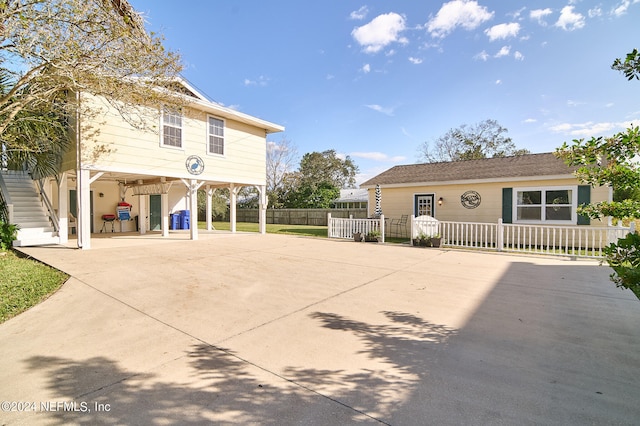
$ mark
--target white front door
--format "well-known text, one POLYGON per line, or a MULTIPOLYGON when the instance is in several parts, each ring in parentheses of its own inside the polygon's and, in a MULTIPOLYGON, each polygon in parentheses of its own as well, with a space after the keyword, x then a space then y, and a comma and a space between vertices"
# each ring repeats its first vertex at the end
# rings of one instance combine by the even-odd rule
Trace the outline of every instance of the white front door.
POLYGON ((421 216, 434 216, 434 194, 416 194, 414 197, 414 214, 416 217, 421 216))

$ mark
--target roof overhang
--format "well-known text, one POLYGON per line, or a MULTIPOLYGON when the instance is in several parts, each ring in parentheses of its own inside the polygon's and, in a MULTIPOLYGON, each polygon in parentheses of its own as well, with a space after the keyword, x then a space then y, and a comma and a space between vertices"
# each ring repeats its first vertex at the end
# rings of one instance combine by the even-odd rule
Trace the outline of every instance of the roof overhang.
MULTIPOLYGON (((576 179, 576 176, 572 174, 565 174, 561 175, 526 176, 492 178, 488 179, 467 179, 443 181, 428 181, 404 183, 384 184, 380 184, 381 188, 398 188, 413 187, 438 186, 489 183, 497 183, 501 182, 505 183, 510 182, 522 182, 538 180, 549 180, 572 179, 576 179)), ((374 189, 376 185, 377 184, 361 185, 360 188, 367 189, 374 189)))

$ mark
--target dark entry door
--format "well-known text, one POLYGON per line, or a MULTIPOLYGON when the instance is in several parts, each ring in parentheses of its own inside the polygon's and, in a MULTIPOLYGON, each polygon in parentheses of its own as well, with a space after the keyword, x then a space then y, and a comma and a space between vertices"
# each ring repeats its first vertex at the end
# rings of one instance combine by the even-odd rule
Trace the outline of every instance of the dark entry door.
POLYGON ((149 218, 150 230, 153 231, 161 230, 161 219, 162 221, 161 212, 161 195, 149 195, 149 218))
MULTIPOLYGON (((69 191, 69 205, 71 214, 73 214, 76 219, 76 224, 78 219, 77 202, 77 190, 73 189, 69 191)), ((90 191, 90 232, 94 234, 94 214, 93 195, 93 191, 90 191)))

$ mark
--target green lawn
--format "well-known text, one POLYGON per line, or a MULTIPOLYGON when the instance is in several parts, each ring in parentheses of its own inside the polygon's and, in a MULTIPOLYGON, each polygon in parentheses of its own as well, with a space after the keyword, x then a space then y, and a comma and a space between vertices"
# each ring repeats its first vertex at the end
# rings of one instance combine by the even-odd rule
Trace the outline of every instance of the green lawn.
MULTIPOLYGON (((290 225, 268 224, 267 223, 266 228, 267 233, 271 233, 295 235, 321 237, 327 237, 327 226, 290 225)), ((254 223, 238 222, 236 225, 236 230, 240 232, 259 232, 259 227, 258 223, 254 223)), ((216 230, 230 230, 230 222, 213 222, 213 225, 216 230)), ((198 229, 206 229, 206 222, 198 222, 198 229)))
POLYGON ((12 250, 0 253, 0 323, 5 321, 41 302, 58 289, 69 278, 66 274, 33 260, 18 257, 12 250))
MULTIPOLYGON (((305 236, 320 237, 326 238, 328 233, 326 226, 292 225, 267 224, 267 233, 284 234, 305 236)), ((258 232, 259 228, 257 223, 238 222, 236 226, 237 231, 242 232, 258 232)), ((409 242, 409 238, 386 237, 384 242, 391 243, 400 244, 409 242)), ((230 222, 212 222, 216 230, 230 230, 230 222)), ((198 222, 198 229, 206 229, 206 222, 198 222)))

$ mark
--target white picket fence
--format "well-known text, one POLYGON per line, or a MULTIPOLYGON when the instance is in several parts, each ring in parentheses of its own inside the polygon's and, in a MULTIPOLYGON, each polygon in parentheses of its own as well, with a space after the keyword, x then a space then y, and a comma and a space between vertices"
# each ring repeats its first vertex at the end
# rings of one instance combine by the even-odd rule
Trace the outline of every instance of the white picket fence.
MULTIPOLYGON (((439 235, 442 239, 441 246, 475 249, 576 257, 603 258, 603 248, 634 231, 636 226, 626 227, 563 226, 507 224, 500 219, 497 223, 461 222, 440 221, 428 216, 411 216, 411 239, 417 238, 421 234, 428 236, 439 235)), ((377 219, 332 218, 330 213, 327 218, 329 238, 353 239, 353 234, 358 231, 364 235, 371 231, 380 231, 384 242, 385 226, 384 214, 377 219)))
POLYGON ((379 231, 382 237, 382 242, 384 242, 385 228, 385 222, 384 215, 381 215, 380 218, 356 219, 352 218, 332 218, 330 212, 327 217, 328 229, 328 238, 353 239, 353 234, 358 232, 364 235, 372 231, 379 231))
POLYGON ((429 236, 440 235, 442 239, 442 246, 514 252, 578 257, 597 258, 603 257, 603 249, 611 243, 625 236, 630 232, 635 232, 634 224, 629 227, 552 226, 540 225, 504 224, 501 219, 496 223, 484 223, 439 221, 427 216, 417 217, 411 217, 412 240, 422 233, 429 236))

